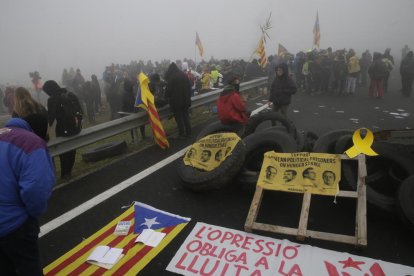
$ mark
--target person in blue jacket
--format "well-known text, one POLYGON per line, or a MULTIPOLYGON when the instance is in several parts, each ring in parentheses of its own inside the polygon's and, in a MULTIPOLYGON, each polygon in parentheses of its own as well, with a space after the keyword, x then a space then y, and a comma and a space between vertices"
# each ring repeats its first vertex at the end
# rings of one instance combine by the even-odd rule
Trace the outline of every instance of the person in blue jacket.
POLYGON ((20 118, 12 118, 7 122, 5 127, 0 128, 0 241, 0 275, 43 275, 39 254, 38 243, 39 226, 38 221, 39 216, 45 213, 55 180, 54 166, 45 141, 34 133, 28 122, 20 118))

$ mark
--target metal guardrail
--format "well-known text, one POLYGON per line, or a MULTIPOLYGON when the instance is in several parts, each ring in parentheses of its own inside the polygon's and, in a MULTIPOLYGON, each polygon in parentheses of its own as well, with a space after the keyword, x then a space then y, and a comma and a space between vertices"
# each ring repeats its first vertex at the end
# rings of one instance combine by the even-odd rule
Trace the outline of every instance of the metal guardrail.
MULTIPOLYGON (((79 148, 96 142, 101 140, 127 131, 148 124, 149 119, 147 114, 145 111, 127 116, 104 123, 84 129, 77 135, 70 137, 58 137, 48 142, 48 147, 51 155, 56 156, 65 152, 79 148)), ((199 107, 216 101, 219 95, 224 89, 218 89, 192 97, 192 102, 191 109, 199 107)), ((251 81, 245 82, 240 85, 240 91, 245 91, 262 86, 267 85, 267 77, 259 78, 251 81)), ((172 114, 168 105, 157 110, 161 119, 169 118, 172 114)))

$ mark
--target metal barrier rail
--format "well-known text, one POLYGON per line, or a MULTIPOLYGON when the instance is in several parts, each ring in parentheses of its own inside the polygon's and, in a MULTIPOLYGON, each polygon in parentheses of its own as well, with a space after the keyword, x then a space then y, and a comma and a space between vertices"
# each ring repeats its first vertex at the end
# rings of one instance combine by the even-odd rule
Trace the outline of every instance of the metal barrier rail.
MULTIPOLYGON (((149 120, 146 112, 145 111, 127 116, 104 123, 84 129, 77 135, 70 137, 58 137, 48 142, 48 146, 50 153, 53 156, 94 143, 101 140, 147 124, 149 120)), ((191 109, 199 107, 216 101, 219 95, 224 89, 219 89, 192 97, 192 102, 191 109)), ((251 81, 245 82, 240 85, 240 91, 245 91, 262 86, 267 85, 267 77, 259 78, 251 81)), ((161 119, 169 118, 172 114, 168 105, 159 109, 158 112, 161 119)))

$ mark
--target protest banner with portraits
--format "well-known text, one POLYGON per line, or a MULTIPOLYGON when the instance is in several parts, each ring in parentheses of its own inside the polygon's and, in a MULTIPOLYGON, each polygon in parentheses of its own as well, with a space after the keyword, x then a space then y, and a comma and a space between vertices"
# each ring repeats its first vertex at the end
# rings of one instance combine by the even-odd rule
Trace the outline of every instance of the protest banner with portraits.
POLYGON ((276 190, 301 193, 308 192, 313 194, 330 195, 336 195, 339 190, 339 182, 341 178, 341 161, 340 156, 335 154, 315 153, 304 152, 294 153, 278 153, 273 151, 265 152, 263 163, 257 184, 267 190, 276 190))

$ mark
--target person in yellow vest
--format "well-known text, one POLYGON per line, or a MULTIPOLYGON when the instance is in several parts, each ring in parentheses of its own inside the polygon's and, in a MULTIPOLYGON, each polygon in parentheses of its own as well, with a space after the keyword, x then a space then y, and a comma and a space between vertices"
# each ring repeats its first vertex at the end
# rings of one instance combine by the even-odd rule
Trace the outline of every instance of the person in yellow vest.
POLYGON ((211 90, 211 84, 212 78, 208 68, 205 68, 203 73, 201 77, 201 93, 207 92, 211 90))
POLYGON ((211 71, 210 73, 211 77, 211 81, 214 88, 218 88, 219 86, 219 79, 223 77, 221 73, 219 71, 217 67, 218 66, 214 66, 211 71))
POLYGON ((359 60, 355 53, 353 49, 350 49, 348 56, 349 57, 347 62, 348 70, 348 74, 346 88, 347 86, 346 92, 349 94, 353 94, 355 93, 357 77, 358 77, 360 70, 359 60))

